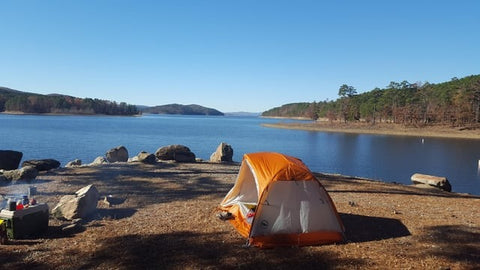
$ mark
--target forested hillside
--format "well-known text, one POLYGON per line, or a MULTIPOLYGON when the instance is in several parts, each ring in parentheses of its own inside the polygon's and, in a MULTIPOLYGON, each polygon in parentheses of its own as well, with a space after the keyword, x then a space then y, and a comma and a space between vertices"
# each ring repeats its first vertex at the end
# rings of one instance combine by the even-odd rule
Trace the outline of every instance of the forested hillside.
POLYGON ((167 105, 163 105, 151 107, 143 108, 143 112, 147 113, 158 114, 171 114, 192 115, 212 115, 223 116, 223 113, 215 109, 205 107, 198 105, 193 104, 189 105, 173 104, 169 104, 167 105))
POLYGON ((313 119, 326 118, 330 120, 353 121, 361 120, 373 123, 378 121, 385 122, 402 123, 408 125, 445 124, 456 126, 461 126, 480 123, 480 75, 473 75, 461 79, 453 78, 448 82, 436 84, 424 83, 392 82, 384 89, 377 88, 358 95, 354 86, 342 85, 339 90, 339 98, 334 101, 324 101, 320 102, 288 104, 281 107, 272 109, 265 112, 261 116, 308 117, 313 119))
POLYGON ((3 87, 0 87, 0 112, 8 111, 11 112, 34 113, 47 113, 70 114, 94 114, 117 115, 134 115, 139 113, 138 109, 134 105, 130 105, 123 102, 119 103, 118 102, 87 98, 80 98, 63 95, 44 95, 19 91, 3 87))
POLYGON ((262 116, 271 117, 294 117, 311 118, 315 118, 314 109, 313 103, 303 102, 301 103, 292 103, 283 105, 279 107, 276 107, 262 113, 262 116))

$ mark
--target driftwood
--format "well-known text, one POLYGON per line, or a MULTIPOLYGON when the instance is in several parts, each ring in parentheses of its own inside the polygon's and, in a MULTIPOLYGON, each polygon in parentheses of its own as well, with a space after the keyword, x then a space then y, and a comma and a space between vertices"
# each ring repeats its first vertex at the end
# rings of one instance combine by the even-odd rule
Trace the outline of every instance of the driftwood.
POLYGON ((411 176, 411 181, 415 184, 422 184, 430 186, 441 189, 446 191, 451 192, 452 188, 450 183, 446 177, 444 177, 429 175, 417 173, 416 173, 411 176))

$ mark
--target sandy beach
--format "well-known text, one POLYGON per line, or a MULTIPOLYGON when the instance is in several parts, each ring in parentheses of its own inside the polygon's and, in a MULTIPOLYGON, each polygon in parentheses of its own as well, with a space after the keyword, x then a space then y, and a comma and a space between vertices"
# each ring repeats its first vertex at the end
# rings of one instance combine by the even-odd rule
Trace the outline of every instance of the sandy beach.
MULTIPOLYGON (((320 246, 265 249, 243 247, 245 241, 228 222, 221 221, 216 216, 216 210, 219 203, 233 185, 239 168, 239 164, 185 163, 159 162, 153 165, 133 163, 117 163, 91 167, 63 168, 40 174, 34 184, 38 189, 37 202, 47 202, 51 210, 64 195, 73 193, 85 185, 94 184, 102 196, 112 195, 119 202, 110 206, 99 200, 97 214, 81 222, 81 227, 74 230, 61 230, 72 222, 50 218, 48 231, 39 238, 14 240, 8 245, 0 246, 0 265, 6 269, 260 269, 471 269, 480 268, 480 197, 335 175, 316 174, 331 196, 346 228, 346 240, 341 243, 320 246)), ((0 185, 0 193, 13 193, 25 189, 30 184, 0 185)))
POLYGON ((406 136, 427 137, 455 138, 468 139, 480 139, 480 131, 475 127, 467 127, 457 128, 445 126, 408 127, 399 124, 387 123, 378 123, 374 125, 362 122, 356 123, 349 123, 335 122, 331 123, 326 121, 316 121, 318 122, 302 123, 285 122, 262 124, 264 127, 304 130, 311 131, 334 132, 346 133, 363 134, 386 135, 406 136))

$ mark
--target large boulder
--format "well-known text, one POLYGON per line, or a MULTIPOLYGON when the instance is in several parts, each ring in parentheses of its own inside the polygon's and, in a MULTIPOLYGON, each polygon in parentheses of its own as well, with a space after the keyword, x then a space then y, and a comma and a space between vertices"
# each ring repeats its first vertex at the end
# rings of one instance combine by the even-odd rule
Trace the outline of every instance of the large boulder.
POLYGON ((21 152, 10 150, 0 150, 0 170, 14 170, 18 169, 18 167, 23 156, 23 153, 21 152))
POLYGON ((118 147, 113 148, 108 151, 107 150, 106 157, 108 161, 109 162, 127 162, 128 160, 129 155, 127 150, 126 147, 122 146, 118 146, 118 147))
POLYGON ((85 218, 89 216, 95 212, 97 208, 98 198, 99 200, 99 194, 97 190, 94 185, 90 185, 80 189, 73 195, 67 195, 62 197, 57 205, 53 208, 52 213, 55 217, 64 219, 71 220, 79 218, 85 218))
POLYGON ((60 166, 60 162, 54 159, 42 159, 38 160, 29 160, 25 161, 22 163, 22 167, 30 166, 34 167, 39 171, 47 171, 49 170, 58 168, 60 166))
POLYGON ((233 154, 233 148, 229 144, 222 142, 217 148, 215 152, 210 156, 210 161, 213 162, 232 162, 233 154))
POLYGON ((196 158, 194 153, 186 146, 182 145, 168 145, 170 146, 165 146, 160 148, 155 152, 155 156, 160 160, 174 160, 178 162, 195 162, 196 158))
POLYGON ((433 187, 438 188, 445 191, 451 192, 452 188, 451 184, 450 183, 446 177, 441 177, 416 173, 411 176, 411 181, 415 184, 421 184, 433 187))
POLYGON ((35 167, 31 166, 26 166, 19 169, 6 171, 3 171, 3 176, 9 181, 17 181, 21 180, 30 181, 34 180, 38 174, 38 170, 35 167))

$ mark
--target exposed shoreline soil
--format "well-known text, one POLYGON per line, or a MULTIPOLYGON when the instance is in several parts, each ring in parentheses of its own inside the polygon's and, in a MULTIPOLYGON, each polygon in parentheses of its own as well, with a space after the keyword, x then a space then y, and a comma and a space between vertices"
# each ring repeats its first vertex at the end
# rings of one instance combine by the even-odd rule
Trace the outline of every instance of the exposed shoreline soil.
POLYGON ((0 186, 0 193, 19 193, 33 183, 38 188, 37 202, 47 202, 51 210, 62 196, 73 193, 85 185, 94 184, 102 196, 111 195, 119 201, 109 207, 100 200, 97 213, 81 223, 81 227, 76 230, 61 230, 71 222, 50 218, 48 231, 39 238, 11 241, 10 245, 0 246, 0 265, 6 269, 230 269, 460 269, 480 269, 480 197, 335 175, 316 174, 331 196, 346 228, 346 240, 342 243, 321 246, 263 249, 241 247, 246 241, 229 224, 216 218, 216 207, 233 185, 239 168, 239 164, 187 163, 159 162, 153 165, 133 163, 120 163, 78 168, 63 168, 40 174, 35 182, 0 186))
POLYGON ((480 129, 476 129, 479 127, 467 127, 457 128, 445 126, 407 127, 401 124, 385 123, 378 123, 374 125, 370 123, 365 123, 361 122, 357 123, 349 123, 316 121, 318 122, 300 123, 285 122, 277 123, 270 123, 262 124, 262 126, 274 128, 292 129, 314 131, 348 133, 364 134, 383 135, 409 136, 424 137, 458 138, 465 139, 480 139, 480 129))

